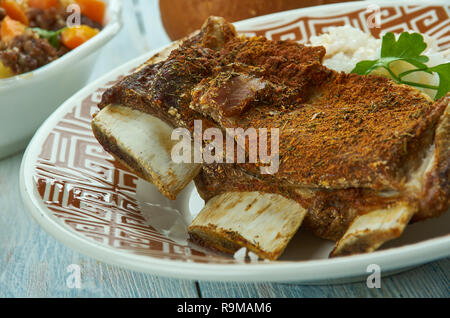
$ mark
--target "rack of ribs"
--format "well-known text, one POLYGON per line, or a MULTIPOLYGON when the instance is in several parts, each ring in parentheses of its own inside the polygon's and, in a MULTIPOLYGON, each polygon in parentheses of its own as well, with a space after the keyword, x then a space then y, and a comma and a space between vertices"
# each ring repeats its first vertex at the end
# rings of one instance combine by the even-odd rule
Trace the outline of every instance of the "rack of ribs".
MULTIPOLYGON (((449 95, 435 102, 415 88, 398 84, 384 77, 340 73, 322 66, 325 48, 304 45, 291 41, 272 41, 262 37, 239 37, 232 25, 220 18, 211 17, 197 33, 158 54, 104 93, 92 125, 94 133, 103 147, 138 175, 155 184, 164 195, 173 199, 192 179, 206 204, 189 228, 190 237, 196 243, 222 252, 233 253, 243 246, 265 259, 277 259, 302 223, 317 236, 337 242, 330 256, 339 256, 373 251, 387 241, 400 236, 408 223, 438 216, 449 208, 449 188, 450 152, 449 95), (194 132, 194 121, 201 121, 203 129, 218 128, 226 135, 229 128, 277 128, 279 132, 279 164, 277 172, 272 174, 261 173, 261 163, 173 163, 170 159, 172 128, 181 127, 194 132)), ((248 157, 250 150, 245 142, 242 147, 248 157)))

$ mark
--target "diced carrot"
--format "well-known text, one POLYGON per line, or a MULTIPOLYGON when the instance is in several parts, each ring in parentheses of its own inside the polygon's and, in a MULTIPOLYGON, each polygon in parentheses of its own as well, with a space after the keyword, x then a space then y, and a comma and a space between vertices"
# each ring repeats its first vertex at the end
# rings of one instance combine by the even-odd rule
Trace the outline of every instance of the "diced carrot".
POLYGON ((91 38, 98 34, 99 30, 90 27, 85 25, 76 26, 64 29, 61 34, 61 40, 64 45, 70 49, 74 49, 87 41, 91 38))
POLYGON ((103 24, 106 8, 106 3, 101 0, 75 0, 75 1, 80 7, 82 15, 83 14, 94 21, 103 24))
POLYGON ((59 3, 59 1, 57 0, 27 0, 27 3, 29 7, 41 9, 48 9, 54 7, 58 7, 59 3))
POLYGON ((26 26, 20 22, 12 19, 8 16, 3 19, 0 29, 1 40, 5 42, 9 41, 16 36, 23 34, 25 32, 26 26))
POLYGON ((20 4, 14 0, 0 0, 0 7, 2 7, 6 12, 7 16, 8 16, 13 19, 19 21, 23 24, 28 26, 29 22, 29 21, 26 15, 24 7, 20 4))

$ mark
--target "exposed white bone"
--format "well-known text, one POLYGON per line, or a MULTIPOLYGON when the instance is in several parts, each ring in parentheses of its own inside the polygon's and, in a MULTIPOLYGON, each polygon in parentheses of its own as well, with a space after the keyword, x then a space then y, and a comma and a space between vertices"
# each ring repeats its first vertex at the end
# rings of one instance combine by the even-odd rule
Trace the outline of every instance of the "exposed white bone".
POLYGON ((256 192, 228 192, 211 198, 189 227, 188 231, 192 237, 203 245, 215 248, 220 251, 232 254, 241 248, 245 247, 262 258, 274 260, 279 257, 301 224, 306 213, 305 209, 295 201, 276 194, 256 192))
POLYGON ((344 235, 336 244, 330 255, 331 257, 371 252, 375 250, 384 243, 400 236, 413 215, 417 211, 417 207, 411 205, 406 202, 399 202, 392 206, 384 209, 379 209, 360 216, 356 217, 344 235))
POLYGON ((172 128, 160 119, 145 113, 126 107, 115 105, 109 105, 101 110, 95 117, 92 123, 94 133, 103 146, 111 152, 116 158, 141 177, 152 183, 168 198, 175 199, 177 194, 200 172, 201 165, 193 163, 174 163, 171 158, 171 148, 178 142, 171 140, 172 128))

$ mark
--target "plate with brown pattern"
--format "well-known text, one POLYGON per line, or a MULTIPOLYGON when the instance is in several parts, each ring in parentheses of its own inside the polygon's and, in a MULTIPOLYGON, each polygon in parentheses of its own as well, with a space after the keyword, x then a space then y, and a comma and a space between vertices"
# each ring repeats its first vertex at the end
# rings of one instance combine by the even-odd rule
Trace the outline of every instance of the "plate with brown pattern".
MULTIPOLYGON (((315 237, 302 228, 291 241, 282 257, 276 261, 241 262, 229 256, 219 255, 186 241, 186 227, 204 205, 192 183, 174 201, 168 200, 159 193, 153 185, 139 178, 116 161, 100 145, 94 137, 90 125, 92 115, 98 111, 97 104, 104 91, 160 50, 155 50, 121 66, 81 90, 57 109, 39 129, 27 148, 21 167, 21 194, 29 212, 46 231, 71 248, 101 261, 134 270, 171 277, 189 279, 233 281, 264 281, 322 283, 363 279, 370 264, 378 264, 383 273, 390 273, 445 257, 450 256, 450 214, 446 213, 440 218, 409 225, 401 238, 386 244, 377 252, 328 259, 333 243, 315 237)), ((450 47, 450 6, 438 1, 374 2, 381 7, 381 28, 368 28, 366 23, 368 16, 368 2, 362 1, 314 7, 278 13, 235 23, 239 32, 249 35, 262 35, 272 39, 307 41, 310 36, 320 34, 332 26, 350 25, 379 37, 382 32, 398 32, 413 30, 434 37, 442 50, 450 47)))

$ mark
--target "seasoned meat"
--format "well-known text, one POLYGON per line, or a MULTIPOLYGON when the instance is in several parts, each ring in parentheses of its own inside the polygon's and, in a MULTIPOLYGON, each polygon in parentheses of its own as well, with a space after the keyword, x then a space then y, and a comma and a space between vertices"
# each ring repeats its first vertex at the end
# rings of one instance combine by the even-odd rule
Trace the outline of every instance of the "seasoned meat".
POLYGON ((383 208, 403 198, 398 193, 390 196, 385 196, 381 193, 370 189, 353 188, 334 190, 307 188, 300 188, 285 186, 275 183, 265 181, 246 172, 237 165, 222 164, 203 165, 203 169, 195 179, 195 183, 201 197, 206 201, 220 194, 237 191, 241 192, 252 191, 275 193, 293 199, 299 203, 307 210, 304 224, 318 236, 326 239, 335 240, 339 239, 356 216, 366 213, 376 208, 383 208))
POLYGON ((94 21, 88 17, 82 14, 81 17, 81 25, 86 25, 96 29, 101 30, 103 29, 103 25, 99 23, 94 21))
POLYGON ((435 102, 414 88, 396 83, 384 77, 339 73, 324 67, 321 62, 325 53, 324 47, 309 47, 290 41, 271 41, 260 37, 248 38, 237 36, 232 26, 217 18, 210 18, 199 33, 189 38, 172 51, 166 60, 155 63, 150 60, 136 71, 105 92, 99 107, 117 104, 156 116, 174 127, 184 127, 192 130, 194 120, 202 120, 203 128, 216 127, 225 132, 227 128, 279 128, 279 170, 274 174, 261 174, 259 164, 249 163, 227 164, 204 164, 195 182, 200 195, 207 202, 219 196, 234 192, 250 193, 257 192, 278 194, 297 202, 307 211, 304 224, 320 237, 339 241, 335 255, 353 250, 352 238, 360 234, 358 225, 373 219, 376 226, 384 214, 394 218, 383 231, 374 231, 363 237, 366 245, 362 250, 373 250, 386 240, 399 236, 410 219, 419 220, 440 215, 449 207, 449 109, 449 95, 435 102))
MULTIPOLYGON (((314 48, 288 41, 270 41, 264 38, 253 38, 247 39, 235 36, 224 42, 220 50, 212 50, 189 41, 173 52, 166 61, 155 65, 149 65, 127 78, 105 93, 100 108, 113 103, 126 105, 159 116, 175 126, 191 127, 194 119, 213 119, 218 127, 224 129, 229 127, 280 128, 280 152, 282 159, 274 182, 298 186, 332 188, 363 187, 385 190, 403 188, 408 170, 418 164, 414 159, 420 157, 420 153, 432 140, 432 132, 444 108, 435 103, 414 88, 397 84, 383 77, 338 73, 328 69, 320 63, 325 52, 322 47, 314 48), (248 80, 241 105, 234 96, 228 102, 234 101, 235 105, 217 105, 222 92, 229 92, 233 81, 239 80, 242 89, 244 79, 248 80), (257 82, 258 88, 250 95, 245 93, 254 90, 257 82)), ((245 165, 255 175, 258 169, 255 165, 245 165)))
POLYGON ((423 157, 415 158, 421 165, 410 171, 403 191, 394 191, 386 192, 362 188, 330 189, 293 187, 287 184, 283 185, 278 182, 269 182, 260 175, 255 175, 247 170, 243 169, 242 165, 216 164, 204 165, 202 170, 195 180, 196 186, 200 194, 206 201, 220 194, 236 191, 256 191, 280 194, 293 199, 300 203, 308 212, 303 223, 318 236, 327 239, 338 240, 357 216, 365 214, 376 209, 385 209, 399 202, 405 202, 416 211, 412 220, 416 221, 439 216, 449 208, 450 192, 449 178, 450 172, 450 148, 449 144, 450 136, 450 104, 450 94, 437 102, 437 108, 444 108, 433 134, 433 141, 429 149, 427 149, 423 157))
MULTIPOLYGON (((67 26, 67 20, 71 14, 68 12, 66 12, 65 8, 59 7, 57 8, 42 9, 36 8, 28 8, 26 13, 30 23, 30 27, 36 27, 47 30, 51 30, 55 31, 67 26)), ((81 19, 80 24, 85 25, 101 30, 103 27, 101 24, 94 21, 85 15, 81 15, 81 19)))
POLYGON ((200 34, 184 42, 179 49, 174 50, 166 61, 154 64, 150 63, 144 66, 137 72, 127 77, 105 92, 98 107, 102 108, 112 103, 123 104, 157 116, 175 126, 180 126, 191 128, 195 119, 206 119, 203 115, 191 109, 191 90, 203 80, 214 76, 222 72, 250 71, 256 76, 262 76, 264 80, 272 80, 276 75, 281 73, 288 77, 293 73, 298 72, 297 82, 289 81, 283 86, 290 85, 292 99, 297 99, 309 89, 294 89, 292 85, 310 85, 302 75, 319 83, 320 77, 327 76, 328 71, 314 78, 315 73, 307 74, 304 65, 312 64, 311 68, 323 68, 320 63, 325 53, 324 47, 309 47, 289 41, 282 41, 274 43, 264 38, 245 39, 238 37, 232 25, 218 23, 214 20, 210 20, 200 34), (265 57, 278 65, 265 68, 258 65, 264 61, 265 57), (208 33, 209 29, 220 30, 219 35, 208 33), (278 58, 278 54, 284 54, 287 58, 282 60, 278 58), (219 41, 223 46, 217 46, 219 41), (296 64, 302 65, 297 68, 296 64))
MULTIPOLYGON (((223 110, 202 94, 195 94, 191 107, 206 116, 214 119, 221 128, 237 127, 246 128, 280 128, 280 167, 275 177, 282 183, 299 186, 331 188, 364 187, 383 189, 403 189, 408 171, 419 163, 420 154, 432 141, 432 134, 437 122, 445 109, 445 105, 432 102, 418 91, 409 87, 398 85, 387 79, 374 76, 361 76, 353 74, 335 74, 332 80, 321 85, 319 96, 306 100, 302 103, 286 107, 284 103, 276 103, 280 98, 272 98, 264 99, 264 94, 260 94, 253 108, 247 106, 247 111, 239 116, 223 116, 223 110)), ((257 167, 247 165, 247 169, 255 173, 257 167)))
POLYGON ((195 100, 197 94, 201 100, 201 104, 209 106, 204 107, 213 107, 218 110, 211 117, 216 120, 221 117, 226 117, 239 115, 245 111, 250 106, 251 102, 257 99, 257 95, 264 95, 269 86, 267 82, 256 77, 243 73, 232 73, 224 72, 215 77, 212 83, 207 83, 210 85, 198 85, 201 87, 193 90, 193 96, 195 100))
POLYGON ((60 29, 66 26, 66 20, 69 14, 65 10, 64 8, 52 8, 46 9, 32 8, 28 8, 26 13, 29 20, 29 27, 36 27, 47 30, 51 30, 55 31, 60 29))
POLYGON ((34 34, 30 33, 14 37, 10 42, 6 43, 4 42, 0 42, 0 61, 6 66, 10 68, 14 73, 19 74, 25 73, 36 69, 53 61, 58 58, 58 52, 45 40, 41 39, 34 34))
POLYGON ((450 205, 450 94, 448 94, 437 102, 437 103, 443 106, 445 110, 440 119, 434 134, 434 142, 422 160, 422 166, 415 171, 411 173, 408 182, 408 189, 411 195, 416 194, 419 198, 419 211, 414 215, 413 220, 424 220, 431 217, 437 217, 446 211, 450 205))
POLYGON ((66 46, 61 43, 59 48, 57 49, 57 53, 58 57, 60 57, 68 53, 69 51, 70 53, 70 49, 66 47, 66 46))

